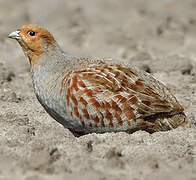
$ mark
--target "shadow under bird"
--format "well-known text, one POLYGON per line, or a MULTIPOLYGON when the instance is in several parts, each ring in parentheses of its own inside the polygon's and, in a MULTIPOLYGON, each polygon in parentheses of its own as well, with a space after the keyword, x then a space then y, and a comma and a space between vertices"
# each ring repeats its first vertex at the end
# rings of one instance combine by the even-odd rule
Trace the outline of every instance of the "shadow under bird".
POLYGON ((137 130, 144 130, 149 132, 164 131, 172 129, 185 124, 186 118, 183 108, 165 85, 157 80, 151 75, 128 64, 125 64, 111 60, 106 60, 94 58, 80 57, 75 56, 63 51, 54 38, 47 30, 36 26, 29 25, 25 25, 17 30, 9 34, 9 37, 17 40, 29 60, 33 84, 36 96, 39 101, 44 108, 53 118, 71 131, 74 135, 78 136, 90 133, 118 132, 121 131, 131 133, 137 130))

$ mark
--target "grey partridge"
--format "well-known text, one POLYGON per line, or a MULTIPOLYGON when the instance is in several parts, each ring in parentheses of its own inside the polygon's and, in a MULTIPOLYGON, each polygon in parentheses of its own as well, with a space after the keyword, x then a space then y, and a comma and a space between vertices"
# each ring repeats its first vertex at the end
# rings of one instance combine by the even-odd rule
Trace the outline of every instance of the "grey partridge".
POLYGON ((77 136, 83 135, 89 133, 119 132, 120 131, 131 133, 137 130, 144 130, 149 132, 164 131, 178 127, 186 122, 186 117, 184 113, 184 109, 178 102, 165 85, 157 80, 151 75, 128 64, 119 63, 115 61, 91 58, 83 58, 75 56, 63 51, 54 38, 48 31, 39 27, 30 25, 24 25, 16 31, 9 34, 9 37, 17 40, 29 60, 35 94, 37 98, 46 111, 57 121, 77 136))

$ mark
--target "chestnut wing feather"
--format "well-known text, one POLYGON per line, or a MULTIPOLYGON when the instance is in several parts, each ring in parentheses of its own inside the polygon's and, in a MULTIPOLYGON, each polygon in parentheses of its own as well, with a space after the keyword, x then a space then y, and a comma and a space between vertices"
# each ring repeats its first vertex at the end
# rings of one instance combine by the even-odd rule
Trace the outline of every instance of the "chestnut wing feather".
POLYGON ((71 78, 72 82, 68 91, 68 102, 72 102, 72 107, 75 117, 80 119, 82 124, 85 125, 87 119, 90 126, 103 126, 101 127, 108 126, 113 127, 117 125, 122 125, 125 121, 129 124, 129 120, 135 120, 139 118, 143 118, 149 116, 159 113, 168 113, 172 114, 179 111, 183 111, 183 108, 178 103, 174 97, 164 85, 149 75, 134 69, 117 64, 106 64, 96 65, 80 70, 74 72, 71 78))
MULTIPOLYGON (((135 69, 124 67, 120 65, 111 65, 105 64, 107 65, 101 66, 93 67, 87 70, 82 71, 78 71, 80 79, 86 83, 86 87, 94 92, 98 91, 101 93, 107 93, 107 99, 111 99, 119 95, 120 95, 126 98, 126 103, 129 103, 132 107, 134 104, 135 113, 138 114, 137 117, 138 118, 142 116, 147 116, 162 112, 171 112, 181 107, 175 98, 163 84, 158 81, 150 75, 142 73, 142 76, 139 71, 135 71, 135 69), (133 96, 136 98, 131 98, 133 96), (137 102, 135 101, 137 97, 137 102)), ((104 101, 105 96, 102 96, 102 101, 104 101)))

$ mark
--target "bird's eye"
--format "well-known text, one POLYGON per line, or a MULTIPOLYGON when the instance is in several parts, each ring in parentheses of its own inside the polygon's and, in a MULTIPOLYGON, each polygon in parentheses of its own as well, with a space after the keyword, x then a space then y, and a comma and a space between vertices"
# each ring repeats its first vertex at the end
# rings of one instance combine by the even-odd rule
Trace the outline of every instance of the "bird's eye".
POLYGON ((34 31, 30 31, 27 33, 31 36, 35 36, 36 33, 34 31))

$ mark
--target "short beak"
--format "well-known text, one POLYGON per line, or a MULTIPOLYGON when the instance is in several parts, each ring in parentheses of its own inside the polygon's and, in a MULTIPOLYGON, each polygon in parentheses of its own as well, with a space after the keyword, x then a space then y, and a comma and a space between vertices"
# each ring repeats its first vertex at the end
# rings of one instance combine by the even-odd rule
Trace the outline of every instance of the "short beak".
POLYGON ((9 34, 8 37, 14 39, 19 40, 17 39, 21 39, 21 36, 19 35, 20 31, 16 30, 18 31, 15 31, 9 34))

